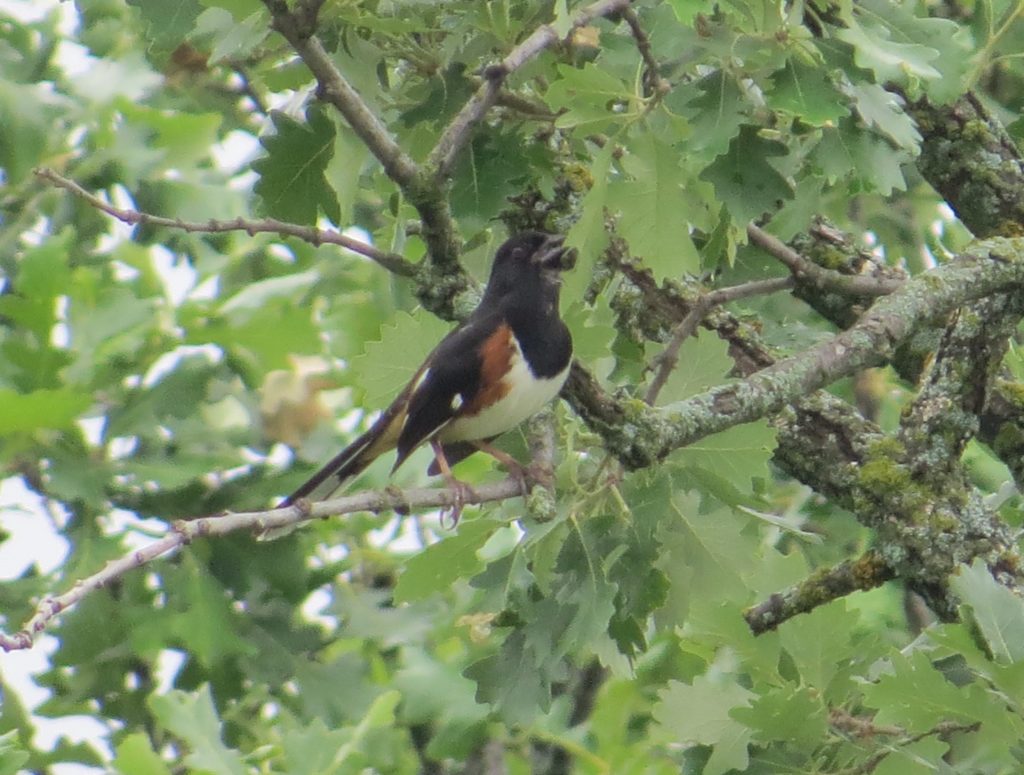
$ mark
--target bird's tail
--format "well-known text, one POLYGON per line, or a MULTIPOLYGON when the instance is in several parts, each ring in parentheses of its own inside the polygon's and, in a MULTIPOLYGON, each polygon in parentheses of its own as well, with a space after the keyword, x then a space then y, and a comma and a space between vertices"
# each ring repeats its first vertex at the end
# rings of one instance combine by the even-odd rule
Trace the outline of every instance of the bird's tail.
POLYGON ((387 450, 374 450, 374 430, 372 428, 340 452, 303 484, 280 503, 279 508, 287 507, 304 498, 314 502, 324 500, 330 497, 369 466, 377 456, 387 450))
MULTIPOLYGON (((371 428, 346 447, 302 485, 278 504, 278 508, 289 507, 301 499, 307 499, 314 502, 328 499, 340 490, 361 473, 378 457, 396 446, 402 418, 385 414, 380 417, 371 428)), ((272 540, 289 534, 295 526, 268 529, 258 534, 258 540, 272 540)))

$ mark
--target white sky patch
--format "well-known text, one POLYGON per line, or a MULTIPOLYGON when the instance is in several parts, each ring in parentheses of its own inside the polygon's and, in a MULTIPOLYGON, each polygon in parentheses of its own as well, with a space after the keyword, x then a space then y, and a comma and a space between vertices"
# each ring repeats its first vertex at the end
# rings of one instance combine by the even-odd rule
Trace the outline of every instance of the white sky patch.
POLYGON ((219 298, 220 293, 219 288, 221 279, 217 276, 211 276, 197 285, 188 296, 189 299, 197 301, 211 301, 219 298))
POLYGON ((204 355, 210 363, 218 363, 222 356, 221 351, 215 345, 183 345, 170 352, 165 353, 156 360, 147 371, 143 378, 143 386, 148 388, 153 386, 175 369, 182 359, 196 355, 204 355))
MULTIPOLYGON (((360 242, 369 246, 373 245, 372 237, 368 231, 361 227, 357 226, 349 226, 342 231, 342 235, 349 238, 360 242)), ((343 255, 357 257, 365 261, 372 260, 355 251, 342 247, 341 251, 343 255)), ((329 224, 322 228, 330 228, 329 224)))
POLYGON ((258 181, 259 177, 255 171, 250 170, 242 174, 232 177, 228 182, 228 188, 237 191, 250 191, 258 181))
MULTIPOLYGON (((0 668, 5 682, 29 712, 33 711, 52 695, 50 691, 39 686, 34 678, 50 669, 50 659, 57 649, 58 641, 53 636, 43 635, 36 642, 32 649, 7 653, 0 668)), ((40 750, 51 750, 62 737, 72 742, 87 742, 109 759, 113 755, 106 741, 109 731, 105 725, 92 716, 68 716, 52 718, 32 714, 32 723, 35 728, 33 746, 40 750)), ((98 769, 76 764, 65 764, 52 767, 51 772, 61 775, 102 772, 98 769)))
POLYGON ((156 666, 156 693, 163 694, 172 689, 176 678, 186 660, 186 656, 184 652, 174 649, 164 649, 158 654, 156 666))
POLYGON ((174 306, 180 306, 189 296, 195 287, 198 278, 198 274, 186 258, 167 249, 161 245, 154 245, 149 248, 152 263, 155 270, 162 280, 166 293, 174 306))
POLYGON ((211 155, 218 169, 223 172, 232 172, 240 169, 262 153, 262 148, 257 137, 249 133, 238 130, 232 130, 218 143, 211 147, 211 155))
POLYGON ((70 543, 59 534, 42 497, 28 488, 21 477, 11 477, 0 481, 0 526, 11 536, 0 544, 0 580, 10 580, 18 577, 35 564, 42 573, 49 573, 60 567, 66 559, 70 543))
POLYGON ((325 586, 313 591, 304 601, 300 609, 303 616, 307 621, 321 625, 329 631, 337 630, 339 623, 337 617, 328 615, 323 612, 333 603, 333 596, 325 586))
POLYGON ((50 335, 50 343, 53 347, 61 349, 67 349, 70 344, 70 330, 66 323, 69 306, 69 298, 63 295, 56 298, 54 302, 55 306, 55 315, 58 322, 52 327, 50 335))
POLYGON ((98 447, 102 440, 103 433, 107 420, 106 416, 81 418, 76 423, 83 434, 87 443, 91 446, 98 447))

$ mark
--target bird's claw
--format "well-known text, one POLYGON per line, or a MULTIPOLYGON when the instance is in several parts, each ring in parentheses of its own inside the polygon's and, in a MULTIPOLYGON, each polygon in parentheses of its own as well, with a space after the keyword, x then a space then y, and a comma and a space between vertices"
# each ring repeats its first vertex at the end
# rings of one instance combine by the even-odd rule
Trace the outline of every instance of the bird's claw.
POLYGON ((451 521, 451 530, 457 526, 464 508, 468 501, 476 498, 476 493, 468 484, 454 478, 447 483, 453 494, 453 500, 450 511, 442 510, 440 518, 442 527, 445 527, 446 515, 451 521))

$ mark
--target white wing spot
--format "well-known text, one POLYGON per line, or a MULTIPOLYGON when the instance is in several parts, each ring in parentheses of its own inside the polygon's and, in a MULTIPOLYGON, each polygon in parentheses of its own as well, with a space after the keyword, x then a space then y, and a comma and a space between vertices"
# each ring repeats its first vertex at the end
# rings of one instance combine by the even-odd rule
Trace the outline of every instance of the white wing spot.
POLYGON ((462 395, 457 392, 453 397, 451 401, 451 407, 452 411, 457 411, 460 409, 464 402, 462 395))

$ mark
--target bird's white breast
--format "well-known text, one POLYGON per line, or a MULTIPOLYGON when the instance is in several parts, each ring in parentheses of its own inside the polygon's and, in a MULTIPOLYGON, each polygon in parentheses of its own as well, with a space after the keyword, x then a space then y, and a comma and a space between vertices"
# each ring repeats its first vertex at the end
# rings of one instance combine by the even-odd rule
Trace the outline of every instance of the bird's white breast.
POLYGON ((441 442, 472 441, 492 438, 512 429, 536 413, 557 396, 568 376, 569 368, 568 363, 562 371, 550 378, 538 378, 531 372, 515 337, 511 337, 514 350, 509 370, 504 379, 509 386, 508 392, 494 404, 473 415, 458 417, 442 429, 438 436, 441 442))

